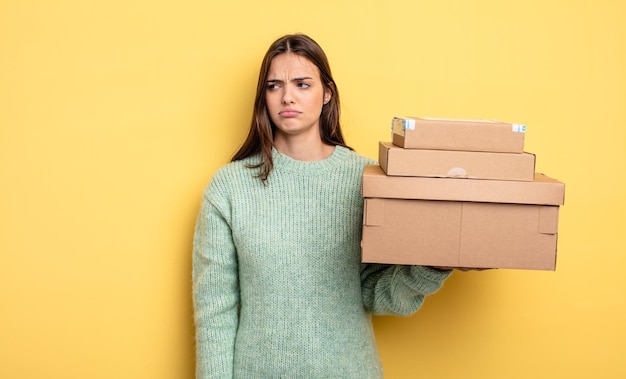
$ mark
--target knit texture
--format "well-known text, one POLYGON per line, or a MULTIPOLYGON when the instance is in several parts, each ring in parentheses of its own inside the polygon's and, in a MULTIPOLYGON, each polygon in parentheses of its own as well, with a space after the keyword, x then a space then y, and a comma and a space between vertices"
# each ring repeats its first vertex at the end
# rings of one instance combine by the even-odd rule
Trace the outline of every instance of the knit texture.
POLYGON ((339 145, 327 159, 315 162, 297 161, 273 150, 274 166, 265 186, 245 164, 258 163, 258 156, 228 164, 217 172, 206 189, 196 226, 193 256, 193 289, 197 347, 196 376, 200 378, 382 378, 382 370, 371 322, 370 313, 408 315, 418 310, 426 296, 438 290, 449 273, 420 266, 360 264, 360 253, 363 201, 360 190, 363 167, 375 162, 339 145))

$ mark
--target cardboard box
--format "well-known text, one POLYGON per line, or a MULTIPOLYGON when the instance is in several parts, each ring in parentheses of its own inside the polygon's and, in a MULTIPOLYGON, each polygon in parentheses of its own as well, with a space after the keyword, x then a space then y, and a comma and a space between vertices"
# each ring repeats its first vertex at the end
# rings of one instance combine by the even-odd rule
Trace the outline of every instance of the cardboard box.
POLYGON ((369 165, 364 168, 362 190, 365 201, 362 238, 362 261, 376 263, 429 265, 436 266, 554 270, 556 266, 557 238, 559 204, 564 204, 564 184, 559 181, 537 173, 534 181, 514 181, 386 176, 379 165, 369 165))
POLYGON ((395 145, 406 148, 413 148, 437 150, 453 150, 522 153, 524 145, 525 127, 524 125, 488 120, 474 120, 444 119, 417 117, 394 117, 392 121, 392 141, 395 145))
POLYGON ((362 241, 362 262, 458 267, 552 270, 556 269, 558 206, 421 200, 368 198, 365 202, 362 241))
POLYGON ((362 195, 366 198, 387 198, 459 201, 526 204, 545 205, 562 205, 564 201, 564 184, 554 179, 540 173, 535 173, 534 181, 485 180, 473 179, 387 176, 379 165, 368 165, 364 168, 362 186, 362 195))
POLYGON ((407 149, 396 146, 391 143, 380 141, 379 146, 379 163, 385 174, 393 176, 412 176, 435 177, 466 178, 496 180, 508 180, 533 181, 535 170, 535 155, 528 153, 503 153, 439 150, 407 149))

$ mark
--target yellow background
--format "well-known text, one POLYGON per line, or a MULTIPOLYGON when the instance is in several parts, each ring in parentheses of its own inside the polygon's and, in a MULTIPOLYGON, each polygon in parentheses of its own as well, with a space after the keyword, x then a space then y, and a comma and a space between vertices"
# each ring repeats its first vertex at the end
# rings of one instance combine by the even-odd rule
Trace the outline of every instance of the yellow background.
POLYGON ((618 0, 430 1, 285 1, 1 0, 0 9, 0 378, 192 378, 194 370, 192 307, 190 297, 191 240, 202 189, 219 166, 226 163, 247 132, 260 60, 269 44, 282 33, 307 32, 326 49, 342 96, 345 134, 350 146, 376 159, 378 140, 390 140, 389 123, 393 115, 498 119, 527 125, 526 150, 537 154, 537 170, 566 183, 566 202, 560 214, 557 272, 510 270, 458 273, 414 317, 377 317, 374 325, 388 378, 626 378, 626 274, 626 199, 626 3, 618 0))

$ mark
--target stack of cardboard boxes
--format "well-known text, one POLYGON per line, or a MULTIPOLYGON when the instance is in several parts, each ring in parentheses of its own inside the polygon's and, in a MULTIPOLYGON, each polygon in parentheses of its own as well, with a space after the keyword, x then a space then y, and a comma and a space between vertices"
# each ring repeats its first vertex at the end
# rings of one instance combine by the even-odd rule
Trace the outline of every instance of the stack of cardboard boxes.
POLYGON ((557 233, 559 207, 564 201, 564 184, 535 171, 535 155, 524 151, 525 126, 496 121, 439 119, 412 117, 395 117, 392 122, 392 143, 379 142, 379 165, 369 165, 364 169, 362 193, 365 199, 362 242, 362 258, 363 262, 478 268, 498 268, 552 270, 556 269, 557 233))

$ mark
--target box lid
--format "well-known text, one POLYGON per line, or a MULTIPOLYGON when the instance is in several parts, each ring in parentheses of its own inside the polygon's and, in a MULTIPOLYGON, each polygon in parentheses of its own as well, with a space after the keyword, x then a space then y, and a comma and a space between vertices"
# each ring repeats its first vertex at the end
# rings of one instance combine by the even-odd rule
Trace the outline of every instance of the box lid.
POLYGON ((379 165, 367 165, 363 172, 362 195, 367 198, 389 198, 460 201, 527 204, 548 205, 564 205, 564 183, 540 173, 535 173, 534 181, 481 180, 477 179, 443 178, 415 177, 387 176, 379 165))

